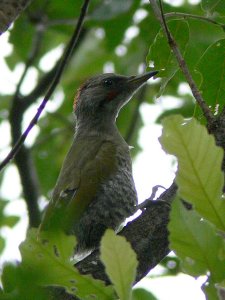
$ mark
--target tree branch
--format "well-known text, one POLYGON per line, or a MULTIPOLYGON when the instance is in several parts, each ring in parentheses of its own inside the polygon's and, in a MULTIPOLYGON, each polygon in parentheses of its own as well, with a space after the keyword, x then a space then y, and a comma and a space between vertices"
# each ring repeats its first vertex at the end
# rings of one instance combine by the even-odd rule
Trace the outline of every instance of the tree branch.
POLYGON ((211 23, 220 27, 224 30, 225 30, 225 24, 218 22, 210 18, 203 16, 191 14, 179 12, 169 12, 171 13, 166 13, 164 14, 165 18, 167 18, 176 17, 185 19, 189 18, 193 19, 200 20, 210 23, 211 23))
POLYGON ((12 160, 20 149, 27 137, 32 128, 34 127, 39 119, 39 118, 47 103, 55 90, 56 87, 59 81, 67 63, 73 51, 73 50, 77 43, 80 35, 81 30, 87 10, 88 6, 90 0, 85 0, 83 6, 82 6, 80 15, 75 29, 71 39, 67 47, 66 48, 58 67, 55 75, 51 85, 50 86, 43 100, 38 109, 36 114, 33 118, 30 123, 17 142, 11 150, 7 156, 2 162, 0 165, 0 171, 12 160))
POLYGON ((179 49, 177 44, 168 28, 163 12, 161 0, 159 0, 160 8, 160 10, 156 1, 157 0, 149 0, 153 10, 156 17, 159 21, 161 25, 165 35, 168 41, 168 43, 174 54, 183 73, 191 89, 193 95, 201 109, 208 123, 212 123, 214 119, 214 118, 213 114, 209 108, 206 104, 192 77, 185 61, 179 49))
MULTIPOLYGON (((150 270, 154 268, 169 252, 168 243, 168 235, 167 226, 169 219, 169 213, 170 209, 169 204, 176 195, 177 187, 174 183, 157 199, 161 201, 149 201, 148 207, 144 210, 140 216, 133 221, 127 224, 119 234, 125 237, 131 244, 137 255, 138 263, 139 261, 135 283, 136 283, 148 274, 150 270)), ((74 265, 77 267, 81 274, 91 274, 94 278, 102 280, 108 285, 110 282, 105 272, 104 267, 99 258, 100 254, 98 249, 83 260, 74 265)), ((77 298, 64 292, 62 289, 52 288, 52 299, 61 300, 75 300, 77 298)))
MULTIPOLYGON (((214 122, 207 124, 207 128, 209 133, 214 135, 215 136, 216 144, 224 149, 224 154, 222 166, 222 169, 225 173, 225 106, 224 106, 221 113, 215 118, 214 122)), ((225 192, 225 183, 224 185, 224 194, 225 192)))

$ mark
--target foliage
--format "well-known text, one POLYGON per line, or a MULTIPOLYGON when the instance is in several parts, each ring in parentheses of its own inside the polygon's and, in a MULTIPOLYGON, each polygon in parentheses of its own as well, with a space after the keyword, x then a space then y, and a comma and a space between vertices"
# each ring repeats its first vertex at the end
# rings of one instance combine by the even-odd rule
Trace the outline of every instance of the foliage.
MULTIPOLYGON (((37 230, 33 229, 28 232, 26 241, 21 244, 20 249, 22 258, 22 262, 19 266, 9 265, 5 266, 2 278, 3 285, 5 292, 3 299, 35 299, 35 295, 40 293, 42 299, 49 299, 50 290, 44 289, 44 287, 63 287, 69 293, 77 296, 82 299, 92 299, 93 294, 98 299, 116 299, 116 295, 113 290, 112 286, 105 286, 101 281, 93 279, 90 275, 81 275, 78 270, 74 267, 74 261, 72 258, 75 246, 75 240, 74 236, 67 236, 60 231, 48 233, 43 231, 40 235, 37 230), (26 280, 29 278, 30 288, 28 292, 26 280), (15 276, 19 276, 18 280, 15 280, 15 276)), ((102 240, 101 251, 101 258, 106 267, 106 271, 114 286, 115 290, 120 299, 131 300, 132 284, 135 278, 137 263, 136 256, 129 243, 122 237, 118 236, 111 230, 107 230, 102 240)))
POLYGON ((132 300, 157 300, 157 299, 153 294, 146 290, 141 288, 138 288, 133 290, 133 296, 132 300))
MULTIPOLYGON (((77 89, 84 80, 94 74, 111 71, 126 75, 136 74, 144 68, 153 67, 160 70, 159 78, 146 87, 144 94, 137 94, 134 98, 121 112, 117 122, 120 131, 130 144, 135 146, 134 157, 140 150, 138 143, 138 134, 143 125, 139 113, 139 108, 143 102, 153 105, 158 102, 155 95, 163 97, 174 96, 180 99, 179 105, 168 109, 163 108, 158 123, 166 116, 180 114, 186 118, 196 117, 202 125, 206 122, 189 89, 181 90, 186 81, 171 51, 148 1, 133 0, 125 1, 109 1, 93 0, 90 4, 88 15, 80 39, 56 92, 37 125, 38 130, 33 142, 27 143, 26 148, 29 154, 24 156, 24 162, 18 172, 22 178, 23 168, 27 163, 32 171, 26 175, 33 180, 33 186, 26 187, 21 179, 23 195, 17 195, 26 201, 29 212, 29 219, 33 217, 32 207, 24 191, 28 188, 38 187, 38 194, 48 199, 54 185, 64 157, 73 137, 74 124, 72 112, 72 102, 77 89), (129 32, 133 34, 131 39, 129 32)), ((193 205, 193 210, 187 211, 178 198, 174 202, 171 214, 170 231, 170 244, 182 261, 182 266, 185 271, 194 276, 210 273, 204 289, 210 299, 217 299, 215 284, 222 285, 222 263, 224 259, 223 241, 219 232, 224 230, 224 200, 221 195, 224 177, 220 169, 223 151, 214 145, 214 140, 196 120, 185 121, 180 115, 164 121, 164 132, 162 140, 165 149, 177 157, 179 166, 177 177, 180 197, 193 205)), ((121 298, 130 297, 136 269, 136 258, 127 242, 111 233, 107 233, 102 242, 102 258, 113 285, 109 288, 89 277, 80 276, 69 259, 75 242, 72 237, 48 237, 51 242, 44 244, 35 238, 35 231, 31 230, 28 235, 27 240, 21 245, 22 265, 5 264, 2 279, 5 294, 0 293, 0 299, 26 299, 29 285, 29 292, 32 299, 46 299, 48 292, 39 286, 51 285, 65 287, 71 294, 76 293, 82 297, 93 293, 102 299, 113 296, 114 289, 121 298), (73 279, 80 288, 76 292, 73 288, 73 279), (130 253, 132 259, 127 263, 125 253, 130 253), (131 270, 128 277, 124 275, 127 269, 131 270), (65 274, 60 280, 56 274, 65 274), (111 244, 107 237, 115 241, 111 244), (110 256, 114 264, 110 264, 110 256)), ((12 105, 17 84, 9 91, 0 94, 0 130, 2 135, 4 125, 10 123, 19 136, 21 129, 27 121, 27 112, 35 107, 44 94, 52 79, 51 73, 54 68, 54 58, 48 54, 57 49, 61 49, 69 40, 75 24, 74 20, 78 18, 83 0, 63 2, 59 0, 50 1, 36 0, 21 15, 10 30, 9 42, 12 46, 12 50, 5 59, 8 68, 16 73, 19 66, 28 69, 18 94, 16 112, 13 125, 12 105), (21 106, 25 102, 26 110, 21 114, 21 106)), ((169 27, 181 51, 193 77, 205 101, 218 116, 221 112, 225 102, 224 52, 225 48, 224 29, 225 10, 223 1, 202 0, 197 4, 190 4, 188 0, 175 7, 167 1, 163 5, 169 27), (179 12, 184 13, 186 17, 178 16, 179 12)), ((5 215, 5 208, 11 199, 4 196, 0 203, 0 226, 14 227, 19 217, 5 215)), ((154 299, 153 295, 141 289, 133 290, 132 299, 154 299)), ((180 264, 175 257, 176 268, 171 270, 166 260, 162 263, 166 270, 163 275, 172 275, 180 272, 180 264)), ((0 253, 6 244, 4 239, 0 234, 0 253)), ((5 180, 7 168, 0 174, 0 184, 5 180)), ((1 150, 1 160, 5 155, 7 144, 1 150)), ((36 203, 40 200, 37 195, 36 203)))
POLYGON ((200 59, 196 67, 196 71, 199 71, 202 75, 202 81, 200 85, 200 89, 202 90, 202 94, 205 100, 211 106, 216 108, 216 112, 221 111, 222 109, 225 97, 225 78, 224 74, 225 70, 224 60, 225 44, 225 38, 217 41, 213 44, 208 47, 204 54, 200 59))
MULTIPOLYGON (((147 57, 147 62, 154 61, 154 67, 158 70, 162 70, 160 73, 162 80, 158 96, 162 95, 166 86, 170 80, 176 73, 180 69, 176 59, 171 51, 170 47, 163 33, 162 28, 157 35, 151 47, 150 48, 149 53, 147 57)), ((189 39, 189 29, 187 21, 179 21, 175 20, 177 21, 172 21, 168 23, 169 28, 175 39, 183 55, 185 54, 185 50, 187 46, 189 39)))
POLYGON ((223 235, 225 231, 224 221, 225 209, 225 202, 222 196, 223 190, 224 178, 221 168, 223 153, 222 149, 216 146, 214 138, 208 134, 205 128, 197 123, 195 119, 186 121, 180 116, 175 115, 164 120, 164 125, 163 134, 161 138, 161 143, 168 153, 176 155, 178 162, 178 171, 176 179, 179 188, 178 193, 181 198, 192 204, 194 209, 188 210, 185 206, 178 198, 173 202, 169 225, 171 249, 175 250, 177 254, 182 260, 183 269, 189 274, 193 276, 208 275, 208 280, 203 286, 209 299, 218 299, 216 287, 221 285, 224 279, 225 247, 223 235))
POLYGON ((131 299, 131 292, 133 283, 135 279, 136 274, 137 262, 136 255, 130 246, 130 244, 126 241, 124 237, 117 236, 114 231, 108 230, 103 237, 101 243, 101 259, 105 266, 107 273, 117 292, 117 294, 121 300, 127 300, 131 299))
POLYGON ((164 131, 161 141, 163 146, 168 152, 177 156, 179 164, 176 180, 179 187, 179 193, 182 199, 186 200, 193 204, 197 212, 210 221, 220 230, 225 231, 225 222, 224 218, 225 208, 225 203, 222 197, 222 193, 224 181, 224 176, 221 169, 223 154, 222 148, 216 147, 214 137, 208 134, 205 127, 197 124, 196 120, 186 121, 180 116, 174 116, 163 121, 164 131))

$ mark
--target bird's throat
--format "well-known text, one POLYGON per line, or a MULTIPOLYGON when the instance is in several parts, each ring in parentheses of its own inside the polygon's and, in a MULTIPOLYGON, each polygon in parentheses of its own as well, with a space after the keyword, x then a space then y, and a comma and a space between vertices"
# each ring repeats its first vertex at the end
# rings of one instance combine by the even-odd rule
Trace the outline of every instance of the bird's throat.
POLYGON ((76 135, 88 136, 93 135, 102 135, 106 134, 109 135, 113 135, 118 133, 118 130, 116 126, 114 118, 113 120, 107 119, 106 121, 105 118, 89 118, 86 120, 77 120, 76 123, 76 135))

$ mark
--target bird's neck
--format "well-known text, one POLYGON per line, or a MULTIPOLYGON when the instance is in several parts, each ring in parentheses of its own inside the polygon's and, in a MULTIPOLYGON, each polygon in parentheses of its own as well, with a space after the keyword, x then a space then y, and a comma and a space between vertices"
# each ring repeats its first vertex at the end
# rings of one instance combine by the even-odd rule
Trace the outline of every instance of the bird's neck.
POLYGON ((120 134, 116 126, 115 121, 114 119, 109 119, 105 120, 104 116, 101 118, 90 118, 90 117, 84 120, 76 120, 76 135, 88 136, 93 135, 105 135, 103 134, 110 135, 120 134))

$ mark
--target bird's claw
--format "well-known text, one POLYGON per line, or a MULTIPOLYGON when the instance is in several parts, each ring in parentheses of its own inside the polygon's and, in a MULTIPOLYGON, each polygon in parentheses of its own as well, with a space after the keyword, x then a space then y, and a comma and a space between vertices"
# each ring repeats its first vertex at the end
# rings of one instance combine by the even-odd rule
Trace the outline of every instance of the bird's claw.
POLYGON ((164 189, 166 188, 161 185, 157 185, 152 188, 152 193, 150 197, 138 205, 136 207, 136 211, 140 209, 140 210, 144 211, 143 210, 153 205, 157 205, 163 203, 168 205, 169 207, 170 205, 167 201, 160 199, 154 200, 155 197, 157 192, 160 189, 158 188, 162 188, 164 189))

